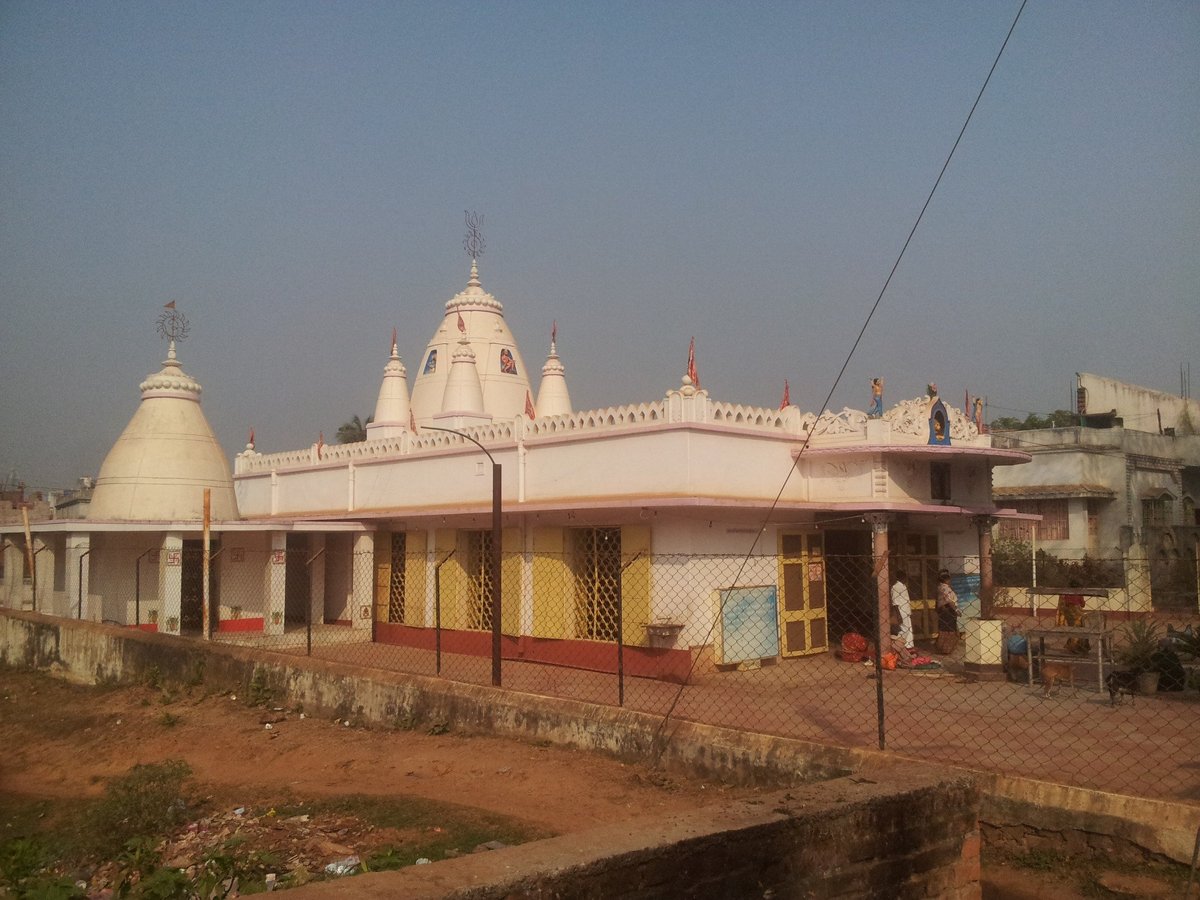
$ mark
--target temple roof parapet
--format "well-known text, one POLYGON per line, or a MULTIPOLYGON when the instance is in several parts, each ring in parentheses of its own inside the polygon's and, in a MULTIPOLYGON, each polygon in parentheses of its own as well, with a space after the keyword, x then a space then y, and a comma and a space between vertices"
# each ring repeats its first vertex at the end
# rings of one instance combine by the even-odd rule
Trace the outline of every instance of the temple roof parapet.
MULTIPOLYGON (((465 426, 460 429, 486 445, 504 445, 545 438, 593 437, 651 427, 679 425, 715 426, 745 432, 806 439, 811 447, 926 445, 929 425, 929 398, 903 401, 875 420, 862 411, 846 408, 837 413, 826 410, 820 416, 791 405, 783 408, 759 407, 711 400, 707 391, 695 389, 685 375, 684 384, 659 401, 589 410, 553 416, 498 418, 487 424, 465 426)), ((254 451, 237 455, 236 473, 245 474, 297 467, 370 461, 440 450, 466 442, 455 434, 425 430, 419 426, 417 432, 353 443, 265 454, 254 451)), ((948 407, 950 438, 961 446, 991 447, 991 435, 980 435, 972 421, 962 411, 948 407)))

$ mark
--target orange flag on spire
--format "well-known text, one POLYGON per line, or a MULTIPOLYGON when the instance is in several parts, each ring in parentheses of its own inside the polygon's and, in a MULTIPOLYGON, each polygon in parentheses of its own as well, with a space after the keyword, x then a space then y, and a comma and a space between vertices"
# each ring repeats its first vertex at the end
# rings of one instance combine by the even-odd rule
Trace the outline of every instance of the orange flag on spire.
POLYGON ((557 333, 557 324, 556 320, 552 320, 552 331, 551 335, 552 343, 556 343, 557 333))
POLYGON ((787 379, 785 379, 782 401, 779 408, 782 410, 791 405, 790 396, 790 387, 787 379))
POLYGON ((164 309, 172 309, 172 310, 176 308, 176 301, 171 301, 164 305, 164 309))
POLYGON ((531 420, 536 418, 536 415, 534 406, 530 392, 527 389, 525 405, 525 415, 529 417, 531 420))
POLYGON ((461 333, 466 334, 466 325, 460 311, 458 315, 457 324, 458 329, 461 333))
POLYGON ((255 445, 255 431, 252 426, 249 431, 249 436, 248 445, 252 447, 255 445))
POLYGON ((696 389, 700 389, 700 384, 695 359, 695 340, 693 335, 689 347, 687 367, 687 374, 696 389))
POLYGON ((391 349, 395 349, 397 345, 397 328, 393 326, 392 339, 392 344, 391 349))

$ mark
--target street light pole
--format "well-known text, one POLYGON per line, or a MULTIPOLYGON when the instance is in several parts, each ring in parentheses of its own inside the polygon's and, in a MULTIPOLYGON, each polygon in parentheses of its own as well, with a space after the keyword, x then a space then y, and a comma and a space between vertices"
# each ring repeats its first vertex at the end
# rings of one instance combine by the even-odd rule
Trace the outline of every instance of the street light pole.
POLYGON ((488 458, 492 466, 492 512, 490 578, 490 594, 492 645, 492 686, 501 686, 501 612, 502 602, 501 585, 502 495, 501 464, 497 463, 490 452, 477 440, 466 433, 450 428, 430 426, 423 426, 427 430, 440 431, 455 434, 475 444, 488 458))

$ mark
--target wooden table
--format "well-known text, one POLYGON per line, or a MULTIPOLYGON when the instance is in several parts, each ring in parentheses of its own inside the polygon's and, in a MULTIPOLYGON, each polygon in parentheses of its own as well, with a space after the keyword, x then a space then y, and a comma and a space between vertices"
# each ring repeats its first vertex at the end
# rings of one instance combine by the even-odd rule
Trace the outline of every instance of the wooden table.
POLYGON ((1105 661, 1111 664, 1113 630, 1101 627, 1045 626, 1025 629, 1029 657, 1028 678, 1032 687, 1035 660, 1039 659, 1044 663, 1047 659, 1066 662, 1095 662, 1098 669, 1098 690, 1103 692, 1105 688, 1105 661), (1076 640, 1087 640, 1090 645, 1088 654, 1073 654, 1063 649, 1051 649, 1048 654, 1046 647, 1046 638, 1065 641, 1072 638, 1076 640))

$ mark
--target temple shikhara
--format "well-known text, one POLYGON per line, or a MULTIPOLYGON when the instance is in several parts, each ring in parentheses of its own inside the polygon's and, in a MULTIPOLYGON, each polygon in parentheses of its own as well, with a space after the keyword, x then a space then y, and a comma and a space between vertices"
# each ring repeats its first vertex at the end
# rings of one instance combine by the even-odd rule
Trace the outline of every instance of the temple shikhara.
POLYGON ((394 331, 389 353, 383 352, 377 404, 362 441, 273 450, 249 442, 230 464, 204 418, 200 384, 182 368, 181 313, 167 316, 168 358, 140 384, 141 402, 103 463, 86 517, 6 527, 0 604, 162 631, 247 641, 308 626, 339 630, 345 640, 430 646, 432 632, 450 652, 487 654, 492 626, 493 552, 498 549, 504 653, 522 658, 606 667, 614 641, 625 647, 631 671, 677 678, 683 659, 702 652, 718 663, 754 656, 799 656, 824 650, 854 623, 874 618, 888 559, 905 558, 917 602, 947 558, 953 559, 966 614, 980 616, 976 597, 987 594, 990 529, 1005 513, 992 502, 992 469, 1029 460, 1022 450, 995 447, 970 413, 947 404, 935 391, 888 406, 864 389, 871 411, 755 407, 719 399, 700 387, 693 359, 659 397, 628 405, 576 411, 569 396, 569 353, 560 356, 555 325, 535 374, 472 258, 465 288, 448 300, 420 358, 405 364, 394 331), (852 566, 828 566, 830 556, 859 560, 852 566))

